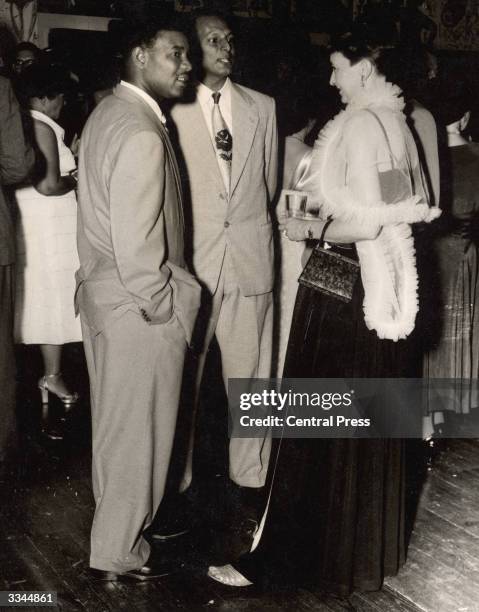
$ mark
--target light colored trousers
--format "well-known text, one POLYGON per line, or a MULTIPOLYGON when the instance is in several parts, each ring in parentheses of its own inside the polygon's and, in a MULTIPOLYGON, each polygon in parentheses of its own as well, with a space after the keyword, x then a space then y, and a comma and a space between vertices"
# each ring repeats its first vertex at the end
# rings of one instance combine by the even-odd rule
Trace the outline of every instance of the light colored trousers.
MULTIPOLYGON (((211 302, 206 309, 201 308, 196 325, 203 331, 204 343, 196 364, 194 413, 185 470, 180 490, 185 491, 191 483, 195 425, 199 394, 208 348, 215 335, 221 352, 222 372, 224 383, 227 391, 229 378, 270 378, 271 372, 273 317, 273 304, 272 293, 246 297, 241 294, 236 282, 236 276, 228 250, 226 248, 217 290, 211 298, 211 302)), ((258 488, 265 484, 271 448, 271 438, 265 429, 265 438, 231 438, 229 445, 229 474, 232 481, 241 486, 258 488)))
POLYGON ((91 534, 91 567, 119 573, 141 567, 149 557, 150 547, 141 534, 150 525, 163 496, 175 431, 186 344, 184 331, 175 316, 167 323, 160 325, 148 325, 136 312, 128 311, 99 334, 94 336, 83 321, 83 335, 91 388, 92 430, 92 480, 96 507, 91 534))

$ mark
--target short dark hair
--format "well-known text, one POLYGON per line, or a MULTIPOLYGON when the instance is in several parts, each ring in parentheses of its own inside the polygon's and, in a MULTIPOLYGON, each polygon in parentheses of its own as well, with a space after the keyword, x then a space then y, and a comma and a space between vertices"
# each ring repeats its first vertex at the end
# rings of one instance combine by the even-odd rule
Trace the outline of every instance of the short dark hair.
POLYGON ((190 14, 188 25, 187 34, 190 45, 190 59, 192 63, 194 72, 197 77, 200 77, 202 70, 202 51, 197 31, 197 23, 200 18, 213 17, 220 19, 233 31, 234 29, 234 17, 232 13, 220 8, 217 9, 213 7, 204 7, 193 10, 190 14))
POLYGON ((20 100, 26 105, 31 98, 37 97, 40 98, 46 97, 52 99, 58 95, 67 92, 72 85, 65 70, 59 67, 42 64, 33 64, 25 69, 14 81, 15 89, 20 100))
POLYGON ((389 34, 379 28, 363 23, 355 23, 349 31, 338 36, 332 40, 330 47, 330 53, 338 52, 348 59, 353 65, 364 59, 370 60, 381 74, 384 74, 383 58, 395 47, 395 41, 390 39, 389 34))
POLYGON ((121 59, 122 70, 123 76, 127 71, 127 66, 132 52, 137 46, 148 48, 153 46, 158 36, 161 31, 176 31, 185 32, 186 28, 181 17, 173 16, 169 16, 161 19, 155 17, 151 19, 138 21, 126 20, 122 21, 112 29, 112 34, 115 39, 115 44, 118 54, 121 59))
POLYGON ((207 6, 205 7, 198 8, 190 12, 190 22, 195 26, 198 19, 204 17, 215 17, 223 21, 233 30, 233 24, 234 16, 231 11, 226 10, 223 8, 211 6, 209 7, 207 6))
POLYGON ((42 53, 41 49, 34 44, 28 41, 24 41, 17 44, 15 48, 15 55, 22 51, 31 51, 37 61, 41 60, 42 53))

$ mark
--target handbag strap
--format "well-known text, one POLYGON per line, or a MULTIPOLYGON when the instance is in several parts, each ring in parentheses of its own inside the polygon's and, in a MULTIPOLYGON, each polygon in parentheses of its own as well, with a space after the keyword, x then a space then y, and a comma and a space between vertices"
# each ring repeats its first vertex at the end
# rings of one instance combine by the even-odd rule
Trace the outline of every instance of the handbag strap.
POLYGON ((325 240, 324 241, 325 234, 329 226, 332 222, 334 217, 330 216, 329 216, 326 221, 324 225, 320 236, 319 241, 317 246, 321 248, 325 245, 324 244, 325 240))
POLYGON ((376 120, 379 125, 382 132, 384 136, 388 149, 388 151, 392 168, 396 168, 395 160, 392 149, 389 137, 385 128, 383 124, 378 116, 375 112, 368 108, 364 109, 373 116, 376 120))
MULTIPOLYGON (((394 170, 395 167, 395 159, 392 150, 389 137, 385 128, 383 124, 377 114, 372 111, 370 108, 364 109, 371 114, 377 121, 381 129, 388 147, 391 165, 394 170)), ((392 289, 391 296, 393 300, 393 305, 396 311, 396 312, 400 312, 399 301, 392 282, 391 283, 392 289)), ((406 159, 408 167, 410 178, 412 175, 412 170, 410 160, 408 155, 406 153, 406 159)))

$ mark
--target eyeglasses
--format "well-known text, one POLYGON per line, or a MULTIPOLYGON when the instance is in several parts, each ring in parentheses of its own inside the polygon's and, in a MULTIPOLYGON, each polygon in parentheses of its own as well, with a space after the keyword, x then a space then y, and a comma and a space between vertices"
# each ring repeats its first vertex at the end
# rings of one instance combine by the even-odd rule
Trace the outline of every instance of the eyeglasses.
POLYGON ((34 63, 35 60, 32 58, 24 59, 18 58, 20 59, 16 59, 13 63, 14 66, 19 67, 25 67, 30 65, 34 63))

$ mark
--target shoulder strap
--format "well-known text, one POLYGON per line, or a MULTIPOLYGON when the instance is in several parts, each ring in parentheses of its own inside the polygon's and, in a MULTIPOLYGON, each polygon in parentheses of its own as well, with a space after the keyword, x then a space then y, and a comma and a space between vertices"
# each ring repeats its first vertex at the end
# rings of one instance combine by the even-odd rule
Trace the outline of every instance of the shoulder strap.
POLYGON ((392 150, 389 138, 386 130, 383 124, 377 114, 367 107, 365 110, 374 117, 379 125, 381 130, 383 134, 387 145, 392 168, 396 168, 395 159, 392 150))

